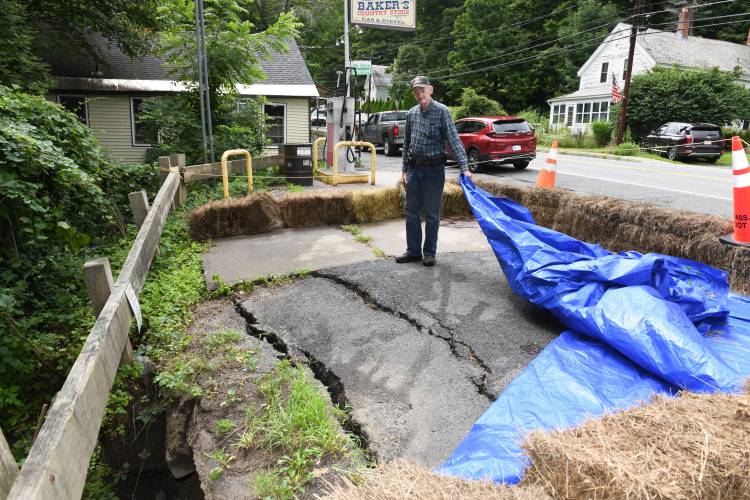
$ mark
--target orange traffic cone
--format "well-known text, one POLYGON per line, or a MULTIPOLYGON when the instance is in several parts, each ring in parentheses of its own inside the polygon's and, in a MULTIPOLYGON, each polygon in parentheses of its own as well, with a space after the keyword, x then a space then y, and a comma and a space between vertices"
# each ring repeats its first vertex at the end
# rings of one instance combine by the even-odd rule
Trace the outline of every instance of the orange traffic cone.
POLYGON ((731 239, 738 243, 750 243, 750 169, 748 165, 748 161, 739 136, 733 136, 732 141, 732 156, 734 215, 734 231, 731 239))
POLYGON ((536 187, 541 188, 554 188, 555 184, 557 157, 558 141, 554 139, 553 141, 546 159, 545 159, 543 167, 540 171, 536 181, 536 187))

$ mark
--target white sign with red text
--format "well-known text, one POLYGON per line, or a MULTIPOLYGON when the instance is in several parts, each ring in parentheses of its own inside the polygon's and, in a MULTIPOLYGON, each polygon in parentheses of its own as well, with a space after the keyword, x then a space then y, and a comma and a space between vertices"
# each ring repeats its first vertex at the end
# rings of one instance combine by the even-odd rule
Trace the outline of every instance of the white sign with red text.
POLYGON ((416 30, 416 0, 350 0, 350 15, 352 24, 383 29, 412 30, 416 30))

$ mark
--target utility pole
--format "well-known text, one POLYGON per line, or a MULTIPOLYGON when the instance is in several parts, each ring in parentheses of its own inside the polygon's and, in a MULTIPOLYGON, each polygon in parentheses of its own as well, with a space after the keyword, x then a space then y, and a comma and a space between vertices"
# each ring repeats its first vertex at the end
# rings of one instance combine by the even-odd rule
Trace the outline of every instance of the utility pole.
POLYGON ((626 74, 624 86, 622 103, 620 111, 619 120, 615 142, 616 145, 621 144, 623 139, 627 109, 629 98, 629 92, 633 62, 636 39, 640 15, 640 0, 635 0, 634 13, 629 40, 629 49, 626 74))
POLYGON ((349 36, 349 0, 344 0, 344 30, 345 70, 346 97, 350 97, 351 94, 350 89, 350 59, 349 36))
POLYGON ((206 130, 206 122, 204 100, 204 90, 202 41, 200 27, 200 21, 199 4, 198 0, 194 0, 195 24, 195 32, 197 53, 198 73, 198 81, 200 101, 201 134, 202 138, 203 154, 203 159, 204 163, 208 163, 208 152, 206 130))

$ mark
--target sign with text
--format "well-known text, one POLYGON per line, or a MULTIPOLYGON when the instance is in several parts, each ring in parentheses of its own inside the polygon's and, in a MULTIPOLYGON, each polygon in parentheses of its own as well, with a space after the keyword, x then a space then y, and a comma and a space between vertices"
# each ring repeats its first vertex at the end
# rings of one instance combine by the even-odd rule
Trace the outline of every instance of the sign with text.
POLYGON ((351 23, 358 25, 381 29, 416 30, 416 0, 350 0, 351 23))
POLYGON ((371 74, 372 64, 370 60, 351 60, 351 65, 357 76, 366 76, 371 74))

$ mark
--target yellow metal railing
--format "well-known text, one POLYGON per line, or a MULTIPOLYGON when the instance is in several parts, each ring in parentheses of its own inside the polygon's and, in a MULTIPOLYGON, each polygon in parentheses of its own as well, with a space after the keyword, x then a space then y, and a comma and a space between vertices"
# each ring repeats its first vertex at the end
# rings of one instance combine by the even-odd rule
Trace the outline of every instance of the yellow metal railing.
POLYGON ((332 185, 337 185, 338 181, 338 159, 337 150, 341 147, 366 147, 370 148, 371 154, 370 181, 370 185, 375 185, 376 169, 376 154, 375 147, 371 142, 357 141, 343 141, 336 144, 334 148, 333 155, 332 185))
POLYGON ((317 170, 318 164, 318 145, 322 142, 326 141, 326 137, 318 137, 313 143, 312 157, 313 163, 313 171, 317 170))
POLYGON ((221 159, 221 165, 223 181, 224 197, 225 199, 229 198, 229 193, 228 170, 227 161, 228 157, 236 155, 243 155, 246 160, 248 191, 250 194, 253 190, 252 159, 250 153, 244 149, 237 149, 233 150, 228 150, 223 153, 221 159))

